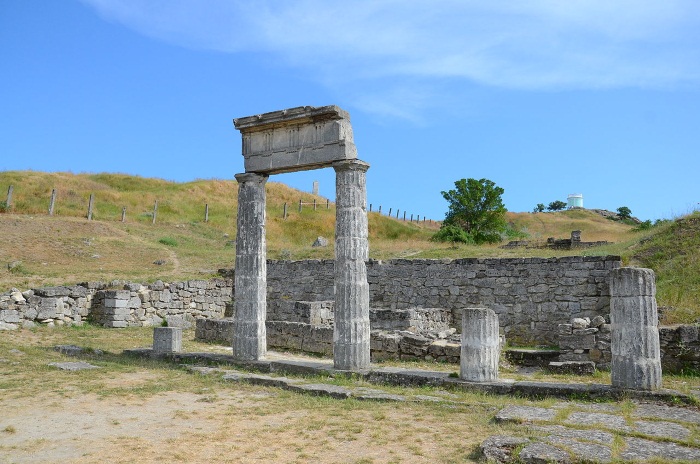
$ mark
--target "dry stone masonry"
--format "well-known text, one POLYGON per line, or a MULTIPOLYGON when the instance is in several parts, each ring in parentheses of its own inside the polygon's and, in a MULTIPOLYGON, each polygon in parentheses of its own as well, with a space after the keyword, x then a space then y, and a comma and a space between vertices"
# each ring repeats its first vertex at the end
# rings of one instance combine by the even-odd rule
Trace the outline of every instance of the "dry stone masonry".
MULTIPOLYGON (((509 343, 527 345, 558 345, 558 324, 567 324, 573 319, 609 314, 609 272, 621 266, 618 256, 586 257, 489 259, 399 259, 384 261, 369 260, 366 265, 369 287, 370 308, 402 310, 440 308, 449 315, 448 325, 457 329, 461 327, 461 312, 463 308, 481 305, 493 309, 499 317, 499 323, 509 343)), ((275 313, 285 301, 321 301, 334 299, 334 260, 307 260, 303 261, 268 261, 267 298, 270 313, 275 313)))
MULTIPOLYGON (((545 362, 594 362, 599 369, 610 368, 611 329, 608 291, 595 282, 601 278, 608 285, 610 271, 604 268, 619 265, 613 258, 562 258, 554 260, 422 260, 368 261, 368 278, 370 285, 370 346, 372 359, 407 359, 432 360, 459 363, 461 319, 454 317, 455 312, 478 303, 466 304, 459 298, 467 294, 476 299, 485 288, 497 292, 495 280, 520 274, 526 289, 534 289, 542 283, 544 290, 495 301, 500 326, 510 342, 518 343, 516 334, 526 334, 535 327, 530 345, 543 343, 540 314, 546 315, 554 328, 545 344, 558 347, 545 362), (571 291, 559 312, 538 312, 536 306, 560 301, 559 281, 571 267, 584 263, 593 271, 581 286, 563 286, 571 291), (453 280, 469 272, 474 272, 473 282, 453 280), (584 308, 602 308, 597 310, 573 311, 577 302, 584 308), (529 313, 518 312, 524 307, 533 308, 529 313), (538 275, 538 282, 531 281, 528 275, 538 275), (429 273, 438 277, 426 279, 429 273), (412 305, 421 301, 425 306, 412 305)), ((231 330, 222 338, 218 320, 232 314, 233 278, 165 282, 159 281, 147 284, 120 281, 83 283, 78 285, 39 288, 23 291, 12 289, 0 294, 0 330, 10 330, 37 325, 57 326, 83 323, 87 320, 109 327, 160 326, 165 322, 169 326, 191 327, 197 320, 197 338, 203 340, 222 340, 231 344, 231 330), (115 291, 128 291, 128 318, 121 314, 108 315, 104 303, 105 296, 116 296, 115 291)), ((267 261, 268 308, 266 325, 268 344, 275 347, 301 350, 331 356, 333 340, 333 261, 267 261)), ((659 327, 661 362, 666 373, 700 369, 700 330, 696 324, 659 327)))

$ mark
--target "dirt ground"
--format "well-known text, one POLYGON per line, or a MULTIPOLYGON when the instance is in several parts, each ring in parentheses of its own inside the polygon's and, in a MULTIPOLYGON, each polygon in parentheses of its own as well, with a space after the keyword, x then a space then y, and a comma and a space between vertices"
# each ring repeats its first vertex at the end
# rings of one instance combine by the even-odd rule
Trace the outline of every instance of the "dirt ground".
MULTIPOLYGON (((350 463, 421 462, 462 462, 474 460, 476 446, 500 427, 488 422, 500 405, 489 403, 477 404, 379 403, 305 396, 275 388, 224 382, 170 366, 143 364, 137 360, 122 365, 119 357, 86 359, 101 368, 70 373, 48 366, 48 362, 77 360, 57 353, 50 347, 61 338, 41 331, 9 334, 0 343, 0 463, 189 462, 317 462, 350 463)), ((88 331, 83 338, 94 335, 88 331)))

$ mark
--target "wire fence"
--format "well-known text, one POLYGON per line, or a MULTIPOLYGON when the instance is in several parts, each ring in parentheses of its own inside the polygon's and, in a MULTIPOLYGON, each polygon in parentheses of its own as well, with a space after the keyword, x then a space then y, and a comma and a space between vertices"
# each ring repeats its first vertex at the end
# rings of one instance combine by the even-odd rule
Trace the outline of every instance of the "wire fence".
MULTIPOLYGON (((425 215, 410 213, 406 210, 396 209, 390 207, 385 214, 382 210, 382 205, 379 205, 378 209, 373 210, 373 206, 370 202, 368 210, 369 213, 375 213, 406 222, 419 223, 436 223, 432 219, 428 219, 425 215)), ((305 201, 300 198, 296 206, 299 213, 307 209, 314 211, 326 209, 327 210, 335 206, 329 199, 322 201, 315 199, 311 201, 305 201)), ((10 185, 8 189, 5 202, 0 201, 0 212, 12 212, 14 208, 13 202, 14 186, 10 185)), ((47 214, 52 217, 55 213, 58 195, 57 194, 57 189, 53 188, 49 196, 47 214)), ((92 220, 95 206, 95 194, 91 193, 89 197, 87 209, 85 216, 88 221, 92 220)), ((158 214, 158 200, 155 199, 152 210, 149 214, 151 217, 151 222, 155 225, 158 214)), ((288 217, 292 206, 285 201, 282 208, 282 216, 285 221, 288 217)), ((209 204, 205 202, 203 210, 203 219, 205 223, 209 221, 209 204)), ((120 221, 125 223, 127 216, 127 206, 122 206, 120 221)))

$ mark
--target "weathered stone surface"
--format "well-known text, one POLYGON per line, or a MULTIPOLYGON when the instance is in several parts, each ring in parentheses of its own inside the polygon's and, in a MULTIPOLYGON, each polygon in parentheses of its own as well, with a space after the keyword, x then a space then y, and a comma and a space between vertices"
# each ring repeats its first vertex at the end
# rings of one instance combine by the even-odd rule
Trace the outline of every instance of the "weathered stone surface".
POLYGON ((610 445, 614 442, 614 436, 610 433, 598 430, 581 429, 583 430, 570 428, 558 425, 530 425, 529 428, 533 430, 540 431, 561 437, 600 443, 610 445))
POLYGON ((312 247, 327 247, 329 244, 329 240, 324 237, 320 236, 313 242, 312 247))
POLYGON ((239 185, 236 254, 235 293, 234 299, 235 311, 233 327, 233 357, 245 361, 263 359, 266 353, 266 329, 265 325, 266 315, 266 248, 265 225, 266 194, 265 187, 268 177, 263 175, 248 173, 235 175, 239 185))
POLYGON ((658 318, 655 295, 655 279, 653 271, 648 269, 630 268, 622 268, 611 271, 611 312, 610 316, 612 332, 611 347, 612 356, 611 367, 611 381, 614 387, 647 390, 654 390, 661 388, 661 365, 659 335, 657 327, 658 318))
POLYGON ((553 446, 542 443, 535 442, 527 445, 521 450, 518 456, 520 461, 526 464, 550 464, 554 463, 561 464, 566 464, 571 462, 571 457, 567 452, 553 446))
POLYGON ((548 421, 553 419, 557 412, 551 409, 536 407, 512 405, 511 404, 497 413, 495 420, 499 422, 520 422, 543 421, 548 421))
POLYGON ((488 437, 480 446, 481 450, 487 460, 499 463, 505 463, 512 462, 515 449, 524 444, 529 443, 528 438, 499 435, 488 437))
POLYGON ((499 326, 498 318, 493 309, 475 307, 463 309, 462 316, 461 351, 460 364, 460 379, 479 382, 492 381, 498 379, 500 351, 499 326))
POLYGON ((547 369, 552 373, 557 374, 570 374, 584 376, 589 376, 595 374, 595 363, 590 361, 584 361, 580 362, 572 361, 566 361, 562 362, 550 362, 547 369))
POLYGON ((653 457, 659 457, 670 460, 681 460, 691 462, 696 462, 700 461, 700 449, 687 447, 669 442, 660 442, 631 437, 625 439, 626 448, 620 453, 619 458, 626 460, 635 460, 646 461, 653 457))
POLYGON ((314 169, 325 166, 335 161, 355 159, 357 156, 349 114, 336 106, 313 107, 307 106, 287 109, 259 115, 234 119, 234 125, 242 134, 242 153, 244 157, 245 171, 271 174, 314 169))
POLYGON ((178 327, 155 327, 153 334, 153 353, 173 353, 182 351, 182 328, 178 327))
POLYGON ((49 366, 53 366, 61 370, 73 371, 77 371, 91 369, 97 369, 101 367, 93 365, 86 362, 53 362, 48 364, 49 366))
POLYGON ((343 370, 355 370, 367 368, 370 363, 369 287, 367 276, 366 262, 368 258, 368 236, 366 202, 366 175, 369 165, 361 161, 340 161, 332 164, 336 174, 336 223, 334 283, 335 287, 334 340, 333 354, 335 368, 343 370))
POLYGON ((668 420, 688 422, 696 424, 700 424, 700 413, 696 410, 684 408, 667 406, 658 404, 648 404, 644 403, 637 406, 636 410, 632 413, 634 417, 645 418, 655 418, 668 420))
POLYGON ((582 442, 569 438, 558 436, 550 436, 545 438, 547 442, 553 445, 558 445, 566 448, 572 452, 575 458, 575 462, 583 461, 587 462, 604 463, 610 462, 612 459, 612 452, 609 447, 599 444, 582 442))
POLYGON ((634 428, 637 432, 652 436, 682 440, 686 439, 690 435, 690 431, 687 428, 675 423, 663 421, 636 421, 634 424, 634 428))
POLYGON ((589 412, 572 412, 569 416, 565 423, 576 425, 595 425, 602 426, 609 429, 628 432, 632 431, 632 428, 628 426, 624 418, 620 416, 609 414, 589 412))

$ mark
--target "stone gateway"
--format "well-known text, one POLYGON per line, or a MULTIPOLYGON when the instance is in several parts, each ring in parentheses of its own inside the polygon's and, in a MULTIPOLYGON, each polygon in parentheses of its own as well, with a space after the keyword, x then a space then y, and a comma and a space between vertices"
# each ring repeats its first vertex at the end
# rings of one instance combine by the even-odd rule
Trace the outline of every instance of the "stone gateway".
POLYGON ((233 124, 241 133, 245 173, 235 175, 239 185, 239 203, 238 207, 233 337, 233 356, 240 360, 261 360, 266 354, 266 338, 267 284, 265 228, 265 183, 269 175, 329 167, 336 170, 336 233, 334 285, 335 291, 335 302, 333 346, 334 364, 337 369, 355 370, 369 367, 370 356, 369 286, 367 281, 368 237, 366 199, 366 172, 370 165, 357 159, 349 114, 336 106, 312 107, 306 106, 235 119, 233 124))

